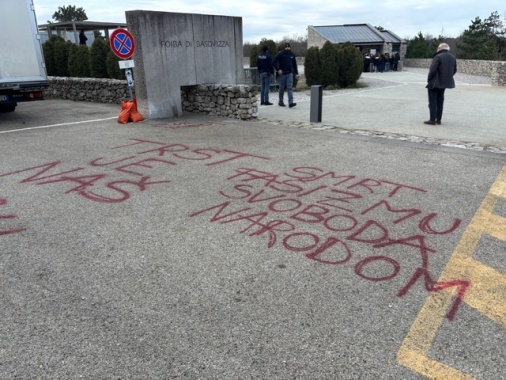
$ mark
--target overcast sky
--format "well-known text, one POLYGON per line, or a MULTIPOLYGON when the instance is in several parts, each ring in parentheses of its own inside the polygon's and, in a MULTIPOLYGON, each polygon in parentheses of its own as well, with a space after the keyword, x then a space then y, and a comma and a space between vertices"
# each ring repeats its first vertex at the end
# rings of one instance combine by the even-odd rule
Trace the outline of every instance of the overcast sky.
POLYGON ((413 38, 420 32, 434 36, 457 37, 466 29, 477 16, 483 19, 488 18, 492 12, 497 11, 505 25, 506 5, 505 0, 412 0, 339 0, 335 1, 323 0, 279 0, 273 1, 241 0, 210 0, 206 1, 196 0, 33 0, 39 25, 52 20, 52 16, 59 6, 73 5, 84 8, 89 21, 114 22, 125 22, 125 10, 145 10, 232 16, 242 17, 243 27, 243 42, 257 43, 263 38, 279 41, 286 37, 294 39, 307 36, 307 26, 335 25, 368 23, 374 26, 380 26, 395 33, 402 38, 413 38))

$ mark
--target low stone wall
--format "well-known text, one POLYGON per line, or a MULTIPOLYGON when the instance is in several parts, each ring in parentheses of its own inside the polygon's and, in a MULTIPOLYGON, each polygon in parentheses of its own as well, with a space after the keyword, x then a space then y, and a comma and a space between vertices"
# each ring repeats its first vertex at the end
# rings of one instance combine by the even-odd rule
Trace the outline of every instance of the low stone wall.
MULTIPOLYGON (((466 74, 484 76, 491 78, 491 84, 497 86, 502 86, 506 85, 506 61, 465 60, 457 59, 457 64, 458 72, 466 74)), ((424 68, 429 68, 433 59, 404 59, 403 61, 405 67, 424 68)))
POLYGON ((128 100, 130 97, 126 80, 105 79, 91 78, 57 77, 47 77, 50 84, 49 88, 45 92, 44 96, 77 101, 84 101, 106 103, 121 104, 121 100, 128 100))
MULTIPOLYGON (((257 103, 259 87, 255 85, 221 85, 209 84, 207 85, 186 86, 181 88, 183 111, 245 120, 257 117, 258 109, 257 103)), ((126 80, 87 78, 55 77, 48 77, 50 85, 44 96, 62 99, 106 103, 121 104, 121 100, 129 100, 130 96, 126 80)))
POLYGON ((207 85, 188 86, 182 87, 181 93, 183 101, 183 111, 188 112, 246 120, 257 117, 258 107, 257 103, 258 99, 259 87, 255 85, 221 85, 209 84, 207 85))

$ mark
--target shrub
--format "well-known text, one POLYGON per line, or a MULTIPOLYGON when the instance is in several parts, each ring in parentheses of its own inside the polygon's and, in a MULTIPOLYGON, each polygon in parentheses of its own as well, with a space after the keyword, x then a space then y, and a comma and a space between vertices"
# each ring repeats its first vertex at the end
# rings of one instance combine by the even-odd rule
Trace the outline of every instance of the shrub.
POLYGON ((75 77, 90 77, 90 59, 89 48, 85 45, 74 45, 74 43, 70 49, 68 62, 69 68, 69 72, 70 76, 75 77))
POLYGON ((92 77, 97 78, 108 78, 107 65, 106 66, 107 56, 110 48, 107 43, 104 39, 98 38, 100 39, 95 39, 90 49, 90 73, 92 77))
POLYGON ((56 35, 52 35, 42 46, 47 75, 52 76, 56 76, 58 71, 56 66, 55 51, 54 46, 56 42, 65 43, 65 40, 60 36, 56 35))
POLYGON ((337 85, 339 82, 339 70, 338 49, 336 45, 328 41, 326 41, 320 51, 321 73, 322 79, 322 83, 324 86, 331 85, 337 85))
POLYGON ((56 74, 56 69, 54 55, 54 48, 53 43, 48 40, 46 42, 42 44, 42 48, 44 57, 44 60, 46 68, 46 72, 48 76, 55 76, 56 74))
POLYGON ((66 42, 62 39, 60 40, 56 40, 53 44, 54 53, 55 73, 54 75, 59 76, 69 76, 68 65, 68 59, 70 47, 74 45, 70 42, 66 42))
POLYGON ((342 87, 347 87, 356 83, 360 77, 362 73, 363 69, 363 58, 359 50, 350 42, 348 42, 339 46, 340 53, 339 54, 339 85, 342 87))
POLYGON ((312 47, 307 50, 305 59, 304 70, 306 81, 306 86, 318 85, 323 85, 322 78, 322 71, 320 59, 319 48, 317 47, 312 47))
POLYGON ((106 62, 108 77, 114 79, 118 79, 125 80, 125 75, 123 71, 119 68, 119 58, 109 49, 106 62))

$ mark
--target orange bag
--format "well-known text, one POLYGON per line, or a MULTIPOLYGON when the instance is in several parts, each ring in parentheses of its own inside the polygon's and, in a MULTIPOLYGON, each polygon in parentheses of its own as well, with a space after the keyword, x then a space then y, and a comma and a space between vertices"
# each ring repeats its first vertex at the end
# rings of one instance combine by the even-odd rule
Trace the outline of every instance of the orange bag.
POLYGON ((137 105, 136 98, 134 98, 132 104, 133 102, 133 106, 130 113, 130 120, 134 122, 136 122, 143 121, 144 119, 143 115, 139 113, 137 109, 137 105))
POLYGON ((120 123, 124 124, 128 123, 131 113, 132 109, 134 105, 132 102, 124 101, 121 102, 122 109, 120 112, 118 119, 118 123, 120 123))

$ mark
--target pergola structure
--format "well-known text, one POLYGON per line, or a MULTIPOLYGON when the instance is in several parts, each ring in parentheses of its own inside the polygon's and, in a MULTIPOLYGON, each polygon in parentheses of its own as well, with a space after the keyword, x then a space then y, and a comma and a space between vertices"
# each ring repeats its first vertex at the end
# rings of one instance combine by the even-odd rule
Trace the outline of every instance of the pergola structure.
POLYGON ((76 43, 78 43, 79 39, 78 37, 79 31, 83 30, 87 31, 91 30, 95 31, 96 30, 104 31, 105 36, 108 42, 109 40, 109 30, 113 29, 126 28, 128 24, 124 23, 98 22, 93 21, 63 21, 65 22, 60 22, 45 24, 38 25, 39 30, 47 31, 49 38, 54 30, 58 35, 60 31, 73 31, 75 38, 76 43))

